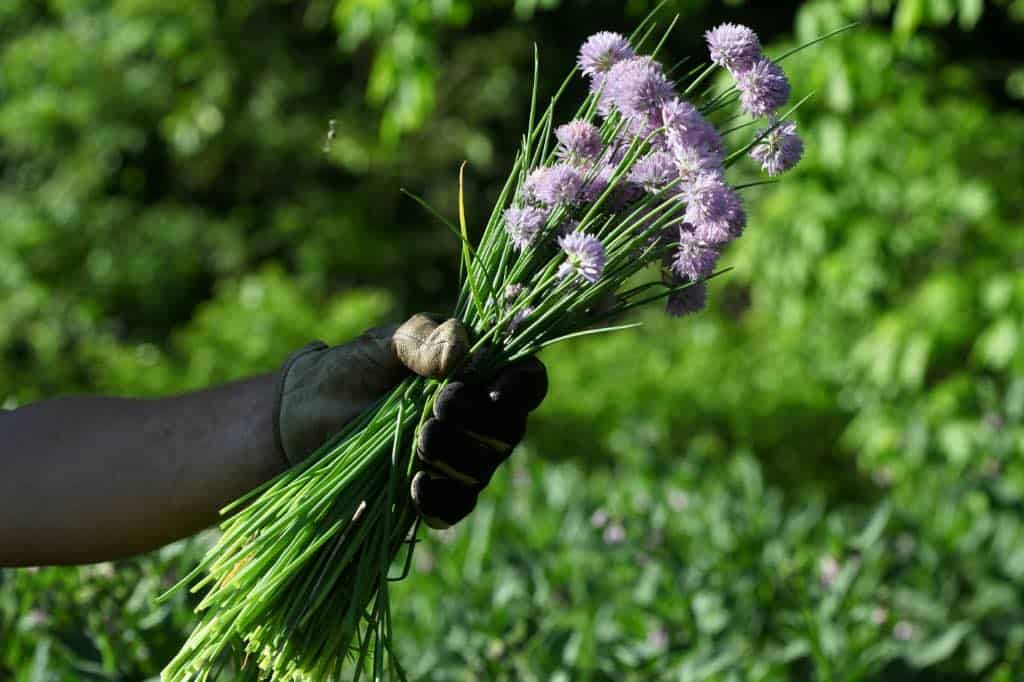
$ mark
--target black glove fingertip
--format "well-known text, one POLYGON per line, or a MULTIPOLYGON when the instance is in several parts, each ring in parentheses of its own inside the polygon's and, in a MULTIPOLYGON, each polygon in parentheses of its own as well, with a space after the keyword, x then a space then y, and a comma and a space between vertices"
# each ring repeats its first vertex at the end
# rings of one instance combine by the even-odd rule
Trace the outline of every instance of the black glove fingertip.
POLYGON ((480 387, 460 381, 453 381, 444 386, 437 395, 433 408, 433 416, 441 421, 460 422, 470 422, 476 418, 487 397, 480 387))
POLYGON ((455 524, 467 516, 475 507, 479 495, 476 491, 447 478, 420 471, 413 478, 410 488, 410 493, 416 508, 426 524, 432 528, 443 529, 455 524))
POLYGON ((548 378, 546 368, 540 360, 531 356, 519 360, 502 370, 498 377, 491 382, 488 392, 490 399, 503 408, 516 408, 525 412, 532 412, 543 402, 548 390, 548 378))

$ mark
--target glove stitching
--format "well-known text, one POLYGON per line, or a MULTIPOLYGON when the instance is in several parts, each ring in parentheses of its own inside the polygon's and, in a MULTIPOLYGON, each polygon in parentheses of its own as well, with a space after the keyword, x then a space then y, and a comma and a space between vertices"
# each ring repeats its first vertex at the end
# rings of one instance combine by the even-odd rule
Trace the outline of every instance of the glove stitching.
POLYGON ((436 469, 438 473, 449 479, 473 489, 479 489, 481 486, 481 481, 467 474, 457 471, 445 462, 438 460, 421 460, 430 467, 436 469))
POLYGON ((469 429, 462 428, 463 433, 483 444, 490 447, 500 453, 504 454, 513 450, 515 446, 496 438, 483 435, 469 429))

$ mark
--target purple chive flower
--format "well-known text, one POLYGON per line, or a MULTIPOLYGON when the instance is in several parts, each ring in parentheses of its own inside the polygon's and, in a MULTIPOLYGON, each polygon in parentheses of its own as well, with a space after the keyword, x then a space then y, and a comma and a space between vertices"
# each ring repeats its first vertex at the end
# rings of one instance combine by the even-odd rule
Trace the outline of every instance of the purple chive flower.
POLYGON ((719 249, 703 244, 696 239, 692 226, 685 224, 679 228, 679 245, 676 251, 668 256, 670 270, 679 277, 694 281, 704 279, 712 274, 720 254, 719 249))
POLYGON ((604 31, 593 34, 582 44, 577 60, 582 72, 591 78, 592 82, 600 79, 616 64, 626 59, 633 57, 634 53, 627 39, 618 33, 604 31))
POLYGON ((757 117, 769 115, 785 104, 790 98, 790 85, 781 67, 767 58, 758 59, 747 71, 736 74, 736 83, 740 93, 740 99, 743 109, 750 114, 757 117))
POLYGON ((797 133, 795 123, 789 122, 780 123, 776 122, 772 127, 759 132, 759 137, 763 135, 762 139, 750 152, 751 157, 760 162, 763 170, 773 177, 779 175, 795 166, 801 159, 804 149, 803 141, 797 133))
POLYGON ((577 169, 566 163, 560 163, 546 169, 533 190, 535 197, 541 202, 550 206, 561 204, 574 203, 578 201, 583 182, 583 177, 577 169))
POLYGON ((707 157, 709 162, 720 164, 724 157, 722 140, 713 125, 708 122, 693 105, 679 98, 674 97, 665 102, 661 109, 661 123, 665 129, 665 140, 667 149, 678 155, 682 149, 689 149, 703 157, 707 157))
POLYGON ((741 234, 746 222, 746 216, 738 195, 718 176, 711 174, 699 175, 687 188, 681 196, 688 203, 683 219, 694 227, 694 236, 703 243, 715 246, 723 244, 736 238, 741 234))
POLYGON ((599 130, 591 123, 581 120, 575 120, 556 128, 555 135, 559 143, 555 153, 560 159, 573 160, 592 160, 600 155, 602 148, 601 136, 599 130))
POLYGON ((511 333, 518 329, 527 318, 534 312, 535 308, 532 306, 527 306, 514 314, 508 325, 507 331, 511 333))
POLYGON ((524 207, 511 207, 505 210, 504 215, 505 227, 507 231, 515 249, 521 251, 528 247, 535 239, 547 220, 547 212, 537 207, 526 206, 524 207))
POLYGON ((582 232, 574 232, 558 239, 558 244, 566 254, 568 260, 560 266, 557 275, 561 278, 574 275, 578 275, 590 283, 595 283, 600 279, 607 261, 607 257, 602 243, 595 237, 582 232))
POLYGON ((531 171, 527 176, 523 182, 520 192, 521 197, 528 201, 534 202, 538 201, 537 190, 542 185, 549 168, 541 166, 531 171))
POLYGON ((709 175, 721 178, 724 176, 724 168, 720 157, 716 155, 707 153, 695 147, 687 146, 681 146, 673 151, 674 160, 676 165, 676 170, 682 182, 680 187, 683 191, 687 185, 692 184, 700 175, 709 175))
MULTIPOLYGON (((666 301, 666 312, 673 317, 679 317, 699 311, 705 307, 707 298, 707 289, 705 283, 699 282, 669 294, 666 301)), ((682 280, 675 280, 673 284, 678 285, 686 282, 682 280)))
POLYGON ((712 62, 729 70, 735 74, 749 70, 761 56, 761 46, 758 37, 754 31, 745 26, 729 23, 724 23, 713 29, 706 31, 705 36, 712 62))
POLYGON ((626 116, 635 120, 634 126, 652 130, 660 127, 660 116, 662 105, 675 96, 672 84, 665 75, 661 65, 649 57, 634 57, 617 63, 608 73, 605 92, 610 101, 626 116))
POLYGON ((666 152, 656 151, 641 158, 634 163, 629 174, 629 179, 649 193, 655 193, 678 177, 675 161, 671 155, 666 152))
MULTIPOLYGON (((526 319, 536 309, 532 306, 528 306, 516 312, 508 324, 507 333, 513 333, 526 319)), ((507 286, 504 293, 504 300, 506 305, 511 305, 520 297, 525 289, 523 285, 518 283, 514 283, 507 286)))

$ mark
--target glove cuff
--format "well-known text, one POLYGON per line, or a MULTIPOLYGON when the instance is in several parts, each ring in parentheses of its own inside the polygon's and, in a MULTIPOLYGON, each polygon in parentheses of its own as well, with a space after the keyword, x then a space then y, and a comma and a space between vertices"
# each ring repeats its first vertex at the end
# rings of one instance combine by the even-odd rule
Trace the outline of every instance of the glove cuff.
POLYGON ((273 413, 273 426, 275 442, 287 469, 298 463, 298 460, 294 461, 285 448, 281 433, 280 421, 282 409, 282 404, 288 375, 295 362, 302 357, 311 353, 323 351, 329 348, 328 344, 320 340, 313 340, 289 356, 282 366, 279 373, 275 390, 273 413))

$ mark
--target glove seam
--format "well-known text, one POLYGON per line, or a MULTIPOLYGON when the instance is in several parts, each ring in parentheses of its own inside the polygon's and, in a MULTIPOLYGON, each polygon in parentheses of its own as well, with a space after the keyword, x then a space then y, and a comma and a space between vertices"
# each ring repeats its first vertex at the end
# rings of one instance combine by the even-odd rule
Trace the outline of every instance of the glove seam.
POLYGON ((273 426, 275 442, 284 462, 286 469, 291 468, 297 462, 292 462, 284 446, 281 432, 280 421, 281 412, 287 377, 295 362, 299 359, 311 353, 325 350, 329 348, 328 344, 320 340, 316 340, 309 343, 304 347, 289 357, 281 367, 275 391, 273 410, 273 426))

